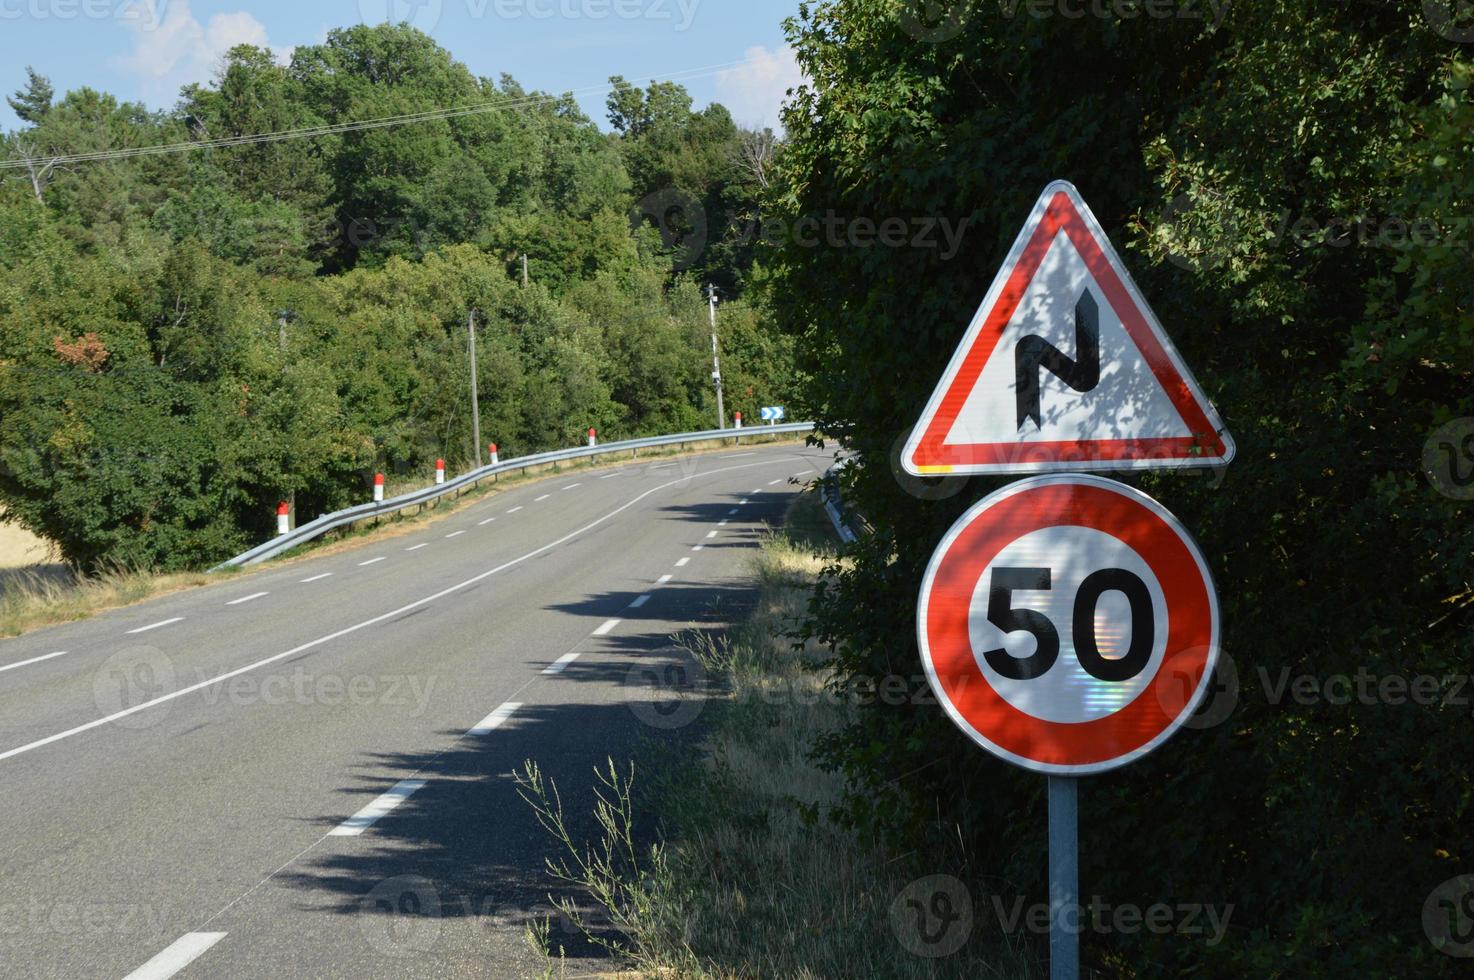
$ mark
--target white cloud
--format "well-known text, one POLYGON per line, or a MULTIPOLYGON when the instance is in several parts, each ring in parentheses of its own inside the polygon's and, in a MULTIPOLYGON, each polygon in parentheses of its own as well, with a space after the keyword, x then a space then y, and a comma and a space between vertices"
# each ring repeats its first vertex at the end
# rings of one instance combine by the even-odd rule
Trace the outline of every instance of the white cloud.
POLYGON ((746 64, 718 75, 716 81, 718 100, 728 107, 738 124, 755 127, 768 127, 781 132, 780 107, 788 90, 802 85, 804 78, 791 47, 785 45, 770 51, 761 46, 749 48, 746 54, 746 64))
POLYGON ((127 28, 132 36, 133 48, 128 55, 113 59, 116 67, 142 77, 148 92, 154 96, 172 97, 184 84, 206 81, 213 77, 225 54, 236 45, 248 44, 273 50, 279 61, 290 56, 290 49, 271 48, 266 28, 248 12, 214 14, 204 25, 193 15, 189 0, 171 0, 166 4, 157 4, 152 15, 128 22, 127 28))

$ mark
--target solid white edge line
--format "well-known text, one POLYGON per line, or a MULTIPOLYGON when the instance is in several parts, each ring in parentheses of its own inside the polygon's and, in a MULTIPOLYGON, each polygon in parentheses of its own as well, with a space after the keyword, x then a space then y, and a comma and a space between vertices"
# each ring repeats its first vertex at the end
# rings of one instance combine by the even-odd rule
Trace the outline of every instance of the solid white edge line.
POLYGON ((400 781, 362 809, 331 831, 329 836, 358 836, 390 813, 416 792, 427 784, 427 780, 411 779, 400 781))
POLYGON ((175 617, 160 622, 135 629, 127 631, 125 635, 134 635, 147 632, 180 622, 182 621, 184 617, 175 617))
POLYGON ((519 702, 507 702, 500 706, 478 724, 467 732, 467 736, 483 736, 491 733, 511 718, 513 714, 524 705, 519 702))
POLYGON ((229 606, 241 605, 269 595, 271 593, 263 591, 258 593, 233 600, 226 603, 229 606))
MULTIPOLYGON (((459 583, 388 612, 308 642, 283 652, 101 718, 0 753, 0 762, 106 725, 118 720, 169 702, 307 651, 380 623, 385 622, 467 588, 554 549, 605 523, 651 496, 671 487, 690 482, 695 476, 687 476, 652 488, 586 525, 529 552, 459 583)), ((756 463, 711 471, 702 475, 711 476, 730 471, 768 464, 756 463)), ((684 565, 687 560, 683 559, 677 566, 684 565)))
POLYGON ((358 563, 358 567, 367 567, 387 560, 387 557, 382 556, 364 562, 358 563))
POLYGON ((641 608, 651 600, 652 596, 650 594, 646 594, 639 597, 632 602, 629 607, 631 609, 637 609, 641 608))
POLYGON ((570 665, 580 657, 581 653, 577 652, 573 652, 564 655, 541 672, 544 675, 555 675, 563 673, 569 665, 570 665))
POLYGON ((622 620, 618 619, 610 619, 605 622, 593 632, 592 636, 606 636, 621 624, 622 620))
POLYGON ((329 572, 321 574, 303 580, 298 584, 307 584, 316 582, 332 576, 334 573, 329 572))
POLYGON ((227 936, 225 932, 187 933, 123 979, 126 980, 168 980, 227 936))
POLYGON ((65 655, 69 651, 60 651, 26 660, 17 663, 0 666, 0 672, 3 672, 38 663, 65 655))

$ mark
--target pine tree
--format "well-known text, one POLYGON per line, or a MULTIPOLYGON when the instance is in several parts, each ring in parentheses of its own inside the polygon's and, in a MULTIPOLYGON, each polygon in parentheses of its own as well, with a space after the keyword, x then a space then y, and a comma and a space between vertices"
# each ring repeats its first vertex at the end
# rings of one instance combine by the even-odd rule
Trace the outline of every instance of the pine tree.
POLYGON ((28 80, 26 88, 16 92, 14 96, 7 98, 7 102, 21 120, 32 125, 38 125, 51 109, 54 90, 48 78, 37 73, 32 67, 28 66, 27 71, 28 80))

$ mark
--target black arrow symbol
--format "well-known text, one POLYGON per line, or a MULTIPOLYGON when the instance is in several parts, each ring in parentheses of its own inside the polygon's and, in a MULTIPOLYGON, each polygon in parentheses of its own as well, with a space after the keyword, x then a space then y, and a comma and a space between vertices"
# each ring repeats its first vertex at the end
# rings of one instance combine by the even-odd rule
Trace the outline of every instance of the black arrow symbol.
POLYGON ((1032 334, 1019 342, 1015 354, 1018 427, 1022 428, 1026 419, 1032 419, 1037 428, 1042 428, 1040 397, 1040 368, 1048 370, 1076 392, 1087 393, 1099 385, 1101 368, 1098 306, 1088 287, 1077 304, 1075 311, 1075 342, 1077 357, 1072 360, 1042 337, 1032 334))

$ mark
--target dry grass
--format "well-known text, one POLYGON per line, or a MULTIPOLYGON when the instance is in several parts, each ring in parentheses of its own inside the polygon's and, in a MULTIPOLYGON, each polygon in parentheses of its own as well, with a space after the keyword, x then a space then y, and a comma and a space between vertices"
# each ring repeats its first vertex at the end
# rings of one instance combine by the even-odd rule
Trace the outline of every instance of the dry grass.
MULTIPOLYGON (((805 815, 828 812, 844 795, 843 777, 820 769, 809 756, 815 739, 845 724, 852 707, 826 693, 817 648, 798 649, 790 636, 805 615, 811 586, 830 557, 816 552, 815 530, 825 519, 812 492, 797 505, 785 532, 769 541, 756 561, 762 599, 747 621, 724 640, 703 640, 693 651, 726 690, 722 700, 703 717, 711 720, 698 763, 684 768, 657 795, 660 812, 675 825, 674 834, 611 888, 607 869, 594 892, 617 903, 613 918, 629 940, 627 952, 644 976, 721 978, 844 978, 1031 977, 1040 973, 1025 952, 1004 939, 979 910, 968 945, 950 957, 926 958, 909 952, 896 932, 908 930, 909 920, 892 922, 892 904, 911 881, 942 870, 906 856, 897 857, 830 820, 805 815)), ((633 829, 604 826, 606 835, 634 839, 633 829)))
POLYGON ((163 574, 118 567, 82 578, 53 576, 21 572, 0 583, 0 637, 13 637, 35 629, 72 621, 162 595, 223 580, 221 576, 204 573, 163 574))

